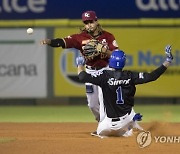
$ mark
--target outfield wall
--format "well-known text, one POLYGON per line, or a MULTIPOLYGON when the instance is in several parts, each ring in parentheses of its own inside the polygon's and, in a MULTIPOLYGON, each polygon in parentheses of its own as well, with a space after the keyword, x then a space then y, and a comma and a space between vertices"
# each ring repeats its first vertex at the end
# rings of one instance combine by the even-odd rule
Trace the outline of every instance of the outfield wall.
MULTIPOLYGON (((29 57, 29 62, 25 61, 29 64, 33 57, 37 59, 38 76, 36 79, 21 75, 15 78, 17 82, 16 84, 13 78, 9 85, 7 76, 1 76, 0 82, 4 84, 6 79, 7 83, 7 88, 13 87, 11 91, 6 91, 6 95, 4 94, 4 87, 0 87, 2 91, 0 98, 49 98, 84 97, 85 95, 85 87, 77 81, 75 58, 79 54, 79 50, 71 49, 62 50, 61 48, 55 48, 40 46, 38 41, 46 36, 50 38, 63 37, 79 32, 78 28, 82 25, 80 20, 69 20, 19 20, 15 22, 11 20, 5 21, 0 21, 0 24, 2 31, 8 34, 13 30, 18 30, 22 32, 24 40, 30 40, 35 37, 35 43, 33 48, 25 47, 18 49, 16 47, 5 44, 6 49, 1 48, 0 53, 4 55, 4 53, 11 57, 13 51, 18 51, 16 55, 17 59, 17 62, 21 62, 24 51, 32 56, 32 58, 29 57), (26 27, 34 27, 34 34, 30 36, 26 34, 26 27), (44 31, 43 35, 38 35, 38 30, 44 31), (23 84, 20 82, 19 86, 17 83, 22 80, 23 84), (7 50, 12 52, 4 52, 7 50), (41 57, 36 57, 36 54, 41 57), (39 65, 38 62, 42 62, 39 65), (30 81, 33 81, 33 85, 30 81)), ((158 98, 163 97, 171 97, 178 98, 180 94, 178 87, 180 86, 178 80, 180 76, 180 21, 179 19, 136 19, 131 20, 100 20, 100 22, 104 28, 114 34, 117 40, 119 47, 127 53, 127 69, 130 69, 139 71, 150 71, 160 65, 165 58, 164 55, 164 46, 168 44, 173 44, 174 60, 173 65, 164 76, 163 76, 156 82, 138 86, 137 89, 137 97, 154 97, 158 98)), ((21 35, 13 34, 15 39, 21 39, 21 35)), ((5 41, 4 34, 1 34, 1 42, 5 41)), ((3 62, 1 55, 1 66, 7 63, 8 61, 3 62)), ((2 74, 4 70, 0 69, 0 73, 2 74)), ((13 61, 9 60, 8 66, 13 61)))
POLYGON ((1 28, 0 31, 0 98, 42 98, 47 97, 47 48, 43 48, 38 45, 40 39, 46 37, 46 29, 39 28, 35 29, 35 33, 29 37, 26 33, 26 28, 1 28))

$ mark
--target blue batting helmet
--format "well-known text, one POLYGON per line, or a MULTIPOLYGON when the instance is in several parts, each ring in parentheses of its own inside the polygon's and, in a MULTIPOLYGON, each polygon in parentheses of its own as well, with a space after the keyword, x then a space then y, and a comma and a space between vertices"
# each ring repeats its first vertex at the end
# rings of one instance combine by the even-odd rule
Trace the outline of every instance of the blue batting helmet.
POLYGON ((124 52, 121 50, 117 50, 113 51, 110 57, 109 62, 109 67, 116 69, 122 69, 125 65, 126 60, 126 56, 124 52))

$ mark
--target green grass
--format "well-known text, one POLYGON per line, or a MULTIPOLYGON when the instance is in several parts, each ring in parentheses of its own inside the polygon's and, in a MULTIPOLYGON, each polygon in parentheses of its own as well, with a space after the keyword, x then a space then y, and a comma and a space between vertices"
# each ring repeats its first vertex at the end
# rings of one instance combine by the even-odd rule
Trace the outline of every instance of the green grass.
MULTIPOLYGON (((83 105, 85 106, 0 106, 0 122, 95 122, 94 118, 88 107, 88 106, 83 105)), ((157 121, 174 122, 180 122, 180 118, 179 113, 180 109, 180 105, 136 105, 135 107, 135 111, 143 114, 143 122, 157 121)))
POLYGON ((135 108, 136 113, 140 112, 141 114, 142 112, 143 118, 143 122, 157 121, 170 122, 180 122, 180 105, 165 105, 161 104, 163 105, 136 105, 135 108))
POLYGON ((0 122, 93 122, 94 120, 92 115, 88 107, 86 106, 0 106, 0 122))

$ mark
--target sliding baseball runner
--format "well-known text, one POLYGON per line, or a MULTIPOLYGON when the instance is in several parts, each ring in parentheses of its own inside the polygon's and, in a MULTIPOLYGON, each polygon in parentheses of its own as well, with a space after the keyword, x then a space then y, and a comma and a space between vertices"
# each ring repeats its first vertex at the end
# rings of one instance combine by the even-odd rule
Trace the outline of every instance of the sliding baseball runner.
POLYGON ((82 82, 89 82, 99 86, 102 88, 103 95, 104 99, 104 103, 106 114, 105 118, 101 121, 99 123, 97 130, 97 135, 102 136, 131 136, 133 128, 141 129, 137 122, 141 120, 142 116, 141 114, 137 113, 137 115, 133 109, 134 103, 134 97, 136 90, 136 85, 151 82, 157 80, 166 70, 171 63, 173 59, 171 52, 171 46, 167 45, 165 49, 166 59, 163 64, 151 72, 150 73, 146 72, 135 72, 127 70, 123 70, 126 60, 126 56, 124 52, 120 50, 114 51, 111 56, 109 62, 109 66, 113 70, 105 70, 98 75, 93 76, 85 72, 83 66, 85 61, 83 57, 78 57, 76 60, 78 66, 78 70, 79 78, 82 82))

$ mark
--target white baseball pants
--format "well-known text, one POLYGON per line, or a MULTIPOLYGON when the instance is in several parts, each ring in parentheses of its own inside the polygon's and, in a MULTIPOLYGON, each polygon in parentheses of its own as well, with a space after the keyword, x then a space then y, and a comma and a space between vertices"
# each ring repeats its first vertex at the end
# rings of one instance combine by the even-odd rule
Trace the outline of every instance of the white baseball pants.
MULTIPOLYGON (((103 120, 104 119, 106 115, 104 106, 102 90, 100 86, 94 85, 90 83, 85 83, 86 87, 88 86, 91 89, 87 92, 86 90, 87 102, 88 100, 88 106, 92 112, 94 114, 95 118, 98 122, 103 120)), ((109 69, 109 67, 105 67, 99 70, 94 70, 86 68, 86 71, 87 73, 92 75, 95 76, 99 75, 103 70, 105 70, 109 69)))
POLYGON ((133 117, 135 116, 135 113, 133 109, 132 110, 130 114, 127 114, 121 117, 117 117, 121 120, 117 121, 113 121, 112 118, 109 118, 106 116, 103 121, 99 122, 97 130, 97 134, 101 136, 123 136, 127 137, 132 135, 132 128, 137 128, 142 130, 142 129, 137 123, 137 121, 133 121, 133 117))

